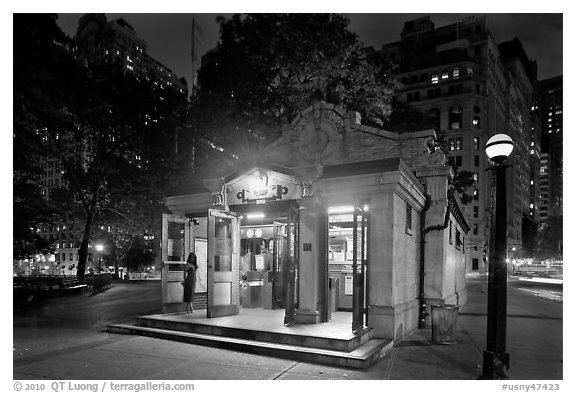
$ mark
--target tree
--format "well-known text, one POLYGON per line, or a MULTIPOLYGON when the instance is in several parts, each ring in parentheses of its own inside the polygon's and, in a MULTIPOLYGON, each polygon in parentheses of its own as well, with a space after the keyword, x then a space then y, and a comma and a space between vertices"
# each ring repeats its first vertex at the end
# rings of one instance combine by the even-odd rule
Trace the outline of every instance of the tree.
POLYGON ((42 196, 41 177, 43 170, 40 165, 46 150, 40 134, 43 126, 40 118, 46 113, 53 113, 56 117, 59 109, 69 96, 71 86, 76 83, 78 74, 75 63, 64 49, 67 39, 56 25, 56 14, 14 14, 14 46, 13 135, 13 255, 15 259, 28 258, 38 253, 43 254, 53 250, 51 243, 39 236, 38 232, 41 225, 54 225, 56 218, 56 213, 42 196))
POLYGON ((323 100, 347 109, 360 111, 365 118, 380 124, 388 117, 392 91, 385 70, 372 62, 368 51, 358 41, 356 35, 348 30, 348 20, 342 16, 333 14, 251 14, 247 15, 235 15, 230 19, 219 18, 220 28, 220 43, 205 59, 199 74, 199 90, 194 109, 194 121, 201 134, 210 138, 224 147, 232 147, 236 151, 249 154, 262 145, 277 138, 282 126, 292 120, 296 113, 315 100, 323 100))
MULTIPOLYGON (((81 228, 78 267, 78 278, 83 282, 89 245, 95 227, 105 228, 128 237, 142 235, 151 224, 141 219, 145 215, 161 217, 163 190, 170 182, 179 132, 185 132, 186 99, 183 95, 155 84, 139 80, 114 67, 84 67, 72 57, 63 45, 44 44, 48 47, 37 56, 23 44, 15 54, 15 58, 26 61, 19 76, 25 81, 31 78, 48 79, 49 83, 36 85, 21 83, 16 89, 21 104, 23 121, 15 129, 15 135, 26 135, 48 156, 56 159, 66 181, 63 188, 54 191, 49 201, 62 215, 65 222, 76 222, 81 228), (51 67, 47 73, 42 66, 56 56, 62 67, 51 67), (41 71, 39 75, 36 65, 41 71)), ((20 16, 14 25, 35 27, 37 16, 20 16)), ((32 41, 24 28, 18 31, 23 41, 32 41)), ((48 28, 54 30, 55 17, 51 17, 48 28)))

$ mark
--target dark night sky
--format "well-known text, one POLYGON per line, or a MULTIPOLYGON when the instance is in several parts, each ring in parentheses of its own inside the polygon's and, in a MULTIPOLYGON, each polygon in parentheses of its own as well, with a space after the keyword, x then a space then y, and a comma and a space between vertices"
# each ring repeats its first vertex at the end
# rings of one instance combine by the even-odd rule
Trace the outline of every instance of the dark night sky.
MULTIPOLYGON (((361 41, 378 49, 384 44, 399 40, 404 22, 423 16, 429 15, 437 27, 448 25, 469 16, 486 15, 489 28, 497 43, 510 40, 517 36, 522 42, 529 58, 538 62, 538 76, 540 80, 563 74, 563 17, 562 13, 550 14, 533 13, 513 14, 494 13, 476 14, 455 13, 451 14, 411 14, 359 13, 346 15, 350 18, 350 30, 356 33, 361 41)), ((192 14, 186 13, 173 14, 161 13, 129 13, 117 14, 106 14, 109 20, 124 17, 134 28, 138 36, 147 42, 147 53, 170 68, 179 76, 184 76, 190 82, 192 72, 191 51, 191 38, 192 14)), ((219 35, 219 28, 216 22, 216 16, 221 15, 228 18, 231 14, 200 13, 195 15, 196 21, 202 31, 198 36, 197 46, 198 58, 204 53, 215 46, 219 35)), ((59 14, 59 23, 64 32, 72 36, 76 31, 79 14, 59 14)))

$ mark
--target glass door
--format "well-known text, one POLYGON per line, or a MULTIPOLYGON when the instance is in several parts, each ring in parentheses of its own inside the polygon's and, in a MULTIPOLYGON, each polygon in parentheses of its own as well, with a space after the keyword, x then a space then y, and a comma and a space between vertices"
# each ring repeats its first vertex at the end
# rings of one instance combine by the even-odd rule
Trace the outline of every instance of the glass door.
POLYGON ((283 283, 284 281, 283 272, 284 250, 286 239, 286 227, 284 224, 277 222, 273 222, 273 281, 272 304, 273 309, 284 307, 284 287, 283 283))
POLYGON ((295 312, 298 306, 298 265, 299 257, 298 253, 299 241, 299 214, 297 206, 293 205, 289 207, 286 229, 286 238, 284 250, 284 264, 283 268, 284 288, 284 293, 285 313, 284 324, 289 325, 294 322, 295 312))
POLYGON ((361 329, 366 325, 367 307, 366 284, 367 280, 368 244, 368 207, 367 206, 356 206, 353 221, 353 264, 352 268, 353 276, 353 313, 352 330, 355 332, 361 329))
POLYGON ((161 254, 162 252, 162 309, 163 313, 180 311, 183 299, 183 288, 181 284, 184 279, 184 266, 186 262, 187 255, 192 251, 193 238, 191 221, 187 218, 169 214, 163 214, 162 225, 161 254))
POLYGON ((224 316, 235 315, 239 313, 239 264, 240 242, 240 225, 238 216, 232 212, 210 209, 208 217, 208 261, 207 268, 208 278, 207 282, 208 290, 208 296, 207 313, 209 318, 224 316))

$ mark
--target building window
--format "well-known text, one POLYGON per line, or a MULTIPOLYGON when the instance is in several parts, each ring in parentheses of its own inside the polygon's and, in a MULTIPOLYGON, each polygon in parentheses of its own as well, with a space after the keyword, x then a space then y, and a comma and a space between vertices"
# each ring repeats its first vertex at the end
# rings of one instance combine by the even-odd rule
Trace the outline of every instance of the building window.
POLYGON ((428 75, 426 74, 422 74, 421 77, 420 81, 422 82, 426 82, 428 79, 428 75))
POLYGON ((460 232, 457 228, 456 230, 456 248, 458 248, 459 249, 462 245, 462 241, 460 232))
POLYGON ((413 93, 408 93, 407 96, 407 102, 409 102, 413 101, 413 93))
POLYGON ((479 198, 478 193, 478 189, 474 189, 473 192, 473 196, 474 200, 478 200, 479 198))
POLYGON ((478 137, 475 137, 474 140, 474 148, 477 152, 480 148, 480 142, 478 137))
POLYGON ((472 261, 472 270, 474 270, 475 271, 479 269, 478 262, 479 261, 478 258, 473 258, 472 261))
POLYGON ((449 139, 449 150, 453 151, 456 150, 462 150, 462 138, 455 138, 453 139, 449 139))
POLYGON ((449 224, 449 244, 453 244, 452 235, 452 221, 450 221, 449 224))
POLYGON ((415 91, 417 92, 414 92, 414 101, 418 101, 420 100, 420 96, 419 91, 415 91))
POLYGON ((407 234, 411 234, 412 232, 412 207, 408 204, 406 204, 406 224, 405 231, 407 234))
POLYGON ((472 117, 474 118, 473 119, 472 122, 474 127, 476 128, 480 128, 480 117, 476 115, 472 117))
POLYGON ((462 156, 455 156, 455 164, 459 167, 463 166, 462 165, 462 156))
POLYGON ((439 81, 439 77, 437 73, 432 73, 431 75, 431 79, 430 79, 432 84, 437 84, 439 81))
POLYGON ((435 130, 438 131, 440 130, 440 124, 441 120, 440 115, 440 110, 436 108, 432 108, 429 112, 429 117, 430 121, 434 127, 435 130))
POLYGON ((476 172, 473 173, 473 178, 474 182, 476 182, 477 184, 478 180, 478 173, 476 172))
POLYGON ((459 69, 458 67, 454 67, 452 71, 452 75, 453 79, 458 79, 459 77, 459 69))
POLYGON ((473 233, 474 235, 478 235, 478 224, 474 224, 473 227, 473 233))
MULTIPOLYGON (((473 216, 474 218, 478 218, 479 216, 479 208, 478 206, 474 206, 473 209, 473 216)), ((475 225, 477 225, 476 223, 475 225)))
POLYGON ((462 110, 460 106, 459 105, 455 105, 450 108, 449 117, 449 121, 450 129, 458 129, 462 128, 462 110))
POLYGON ((442 80, 447 80, 449 78, 449 74, 448 71, 444 70, 443 69, 441 76, 442 80))
POLYGON ((474 166, 478 167, 479 165, 480 156, 479 155, 475 155, 474 158, 474 166))

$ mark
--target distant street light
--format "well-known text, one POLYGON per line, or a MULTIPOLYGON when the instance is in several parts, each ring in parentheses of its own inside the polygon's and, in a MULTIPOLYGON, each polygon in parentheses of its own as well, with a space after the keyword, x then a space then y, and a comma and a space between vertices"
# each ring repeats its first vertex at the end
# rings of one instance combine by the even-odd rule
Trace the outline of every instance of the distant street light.
POLYGON ((101 272, 101 266, 102 256, 103 246, 102 244, 98 244, 97 243, 96 248, 99 253, 98 268, 98 274, 102 273, 101 272))
POLYGON ((496 134, 487 141, 485 150, 488 157, 495 165, 486 169, 496 171, 496 203, 494 231, 494 256, 489 259, 488 303, 487 318, 487 344, 486 349, 483 353, 483 379, 507 379, 506 371, 509 367, 509 354, 505 352, 506 348, 507 287, 507 268, 506 263, 507 255, 507 212, 506 189, 506 170, 508 166, 503 163, 513 150, 513 141, 507 134, 496 134))

